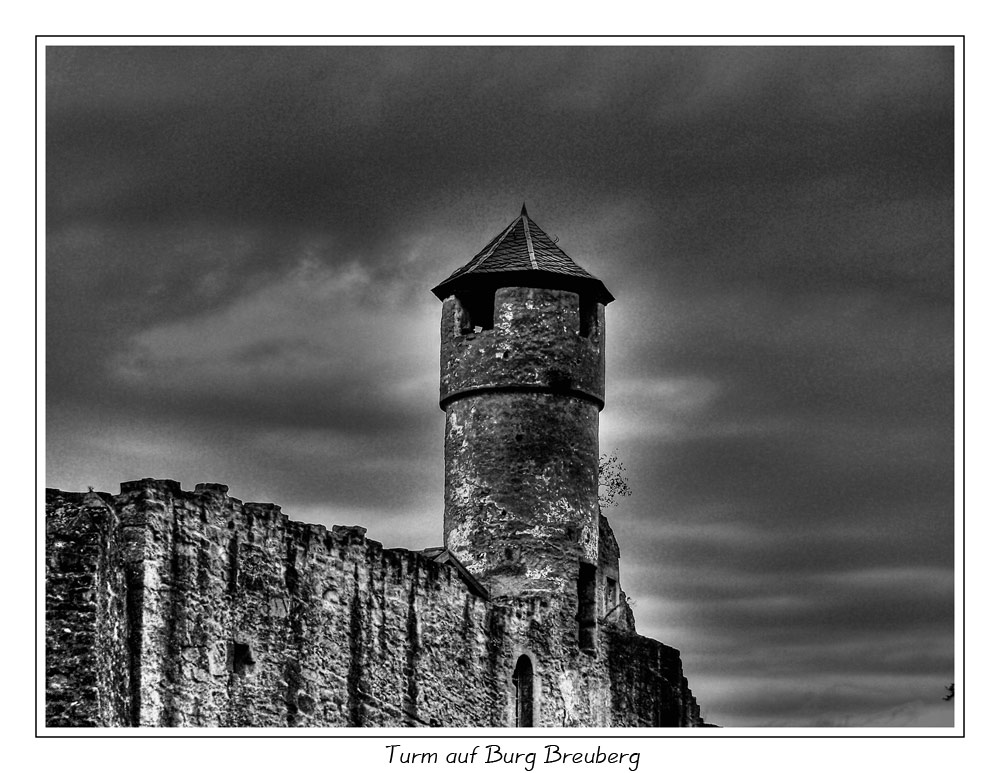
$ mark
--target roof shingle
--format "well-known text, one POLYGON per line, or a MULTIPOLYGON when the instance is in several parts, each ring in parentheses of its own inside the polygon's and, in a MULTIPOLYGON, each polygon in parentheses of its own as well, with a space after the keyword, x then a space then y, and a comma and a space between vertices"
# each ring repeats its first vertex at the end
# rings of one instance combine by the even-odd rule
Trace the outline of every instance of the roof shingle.
POLYGON ((572 287, 589 287, 600 302, 607 304, 614 300, 601 281, 577 265, 527 214, 526 208, 522 207, 521 214, 493 239, 469 262, 455 271, 432 291, 442 300, 472 284, 480 284, 489 279, 499 282, 502 274, 517 274, 520 282, 533 275, 542 285, 557 284, 572 287))

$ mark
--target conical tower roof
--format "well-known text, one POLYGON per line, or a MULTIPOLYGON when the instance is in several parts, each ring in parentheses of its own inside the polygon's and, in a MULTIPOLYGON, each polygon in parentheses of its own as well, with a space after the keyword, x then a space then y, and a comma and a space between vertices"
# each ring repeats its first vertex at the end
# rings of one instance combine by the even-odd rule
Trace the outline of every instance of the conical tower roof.
POLYGON ((528 216, 526 207, 522 206, 521 214, 493 239, 468 263, 455 271, 432 291, 441 300, 459 292, 490 286, 531 286, 565 289, 593 294, 599 302, 607 304, 615 300, 601 281, 580 267, 528 216))

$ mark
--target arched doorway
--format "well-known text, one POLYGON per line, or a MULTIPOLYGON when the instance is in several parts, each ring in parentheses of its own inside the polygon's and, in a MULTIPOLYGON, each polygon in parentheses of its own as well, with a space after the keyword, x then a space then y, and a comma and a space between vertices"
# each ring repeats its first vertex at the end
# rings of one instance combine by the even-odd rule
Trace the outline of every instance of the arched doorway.
POLYGON ((533 716, 533 668, 530 658, 526 655, 521 655, 518 659, 514 670, 513 681, 515 688, 515 721, 517 727, 534 727, 533 716))

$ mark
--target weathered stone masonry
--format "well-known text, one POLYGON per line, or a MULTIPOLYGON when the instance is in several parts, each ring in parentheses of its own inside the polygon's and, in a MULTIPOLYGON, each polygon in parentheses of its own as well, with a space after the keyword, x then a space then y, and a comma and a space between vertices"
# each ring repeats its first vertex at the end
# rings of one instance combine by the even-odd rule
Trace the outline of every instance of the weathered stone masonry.
POLYGON ((189 493, 173 481, 146 479, 123 484, 119 495, 47 492, 46 719, 51 726, 417 726, 553 726, 622 727, 702 725, 698 705, 688 689, 677 651, 635 633, 633 616, 619 583, 619 547, 598 503, 598 421, 604 403, 605 305, 614 300, 605 287, 562 252, 523 212, 477 256, 434 289, 442 305, 440 406, 445 412, 444 545, 422 551, 385 550, 359 527, 323 527, 292 521, 275 505, 242 502, 229 496, 227 486, 202 483, 189 493))
MULTIPOLYGON (((630 611, 599 623, 595 653, 581 651, 575 610, 542 596, 491 602, 464 579, 457 567, 409 550, 385 550, 359 527, 325 527, 292 521, 274 505, 242 502, 228 496, 226 486, 200 485, 188 493, 173 481, 144 480, 123 484, 120 495, 48 493, 47 724, 51 726, 514 726, 517 706, 512 678, 520 655, 531 656, 537 696, 534 724, 552 726, 699 725, 699 707, 681 680, 678 652, 634 633, 630 611)), ((605 523, 602 544, 615 541, 605 523)))
POLYGON ((69 726, 109 726, 130 724, 129 637, 131 628, 127 607, 127 586, 122 549, 122 534, 119 514, 98 494, 70 494, 49 490, 47 501, 46 538, 46 719, 48 725, 69 726))

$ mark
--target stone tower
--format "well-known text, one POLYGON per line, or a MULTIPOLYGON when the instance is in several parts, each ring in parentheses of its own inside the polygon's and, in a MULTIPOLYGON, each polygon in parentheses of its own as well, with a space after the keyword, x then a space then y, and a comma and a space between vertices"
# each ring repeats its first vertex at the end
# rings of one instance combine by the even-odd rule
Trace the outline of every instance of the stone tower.
POLYGON ((613 298, 602 282, 575 264, 523 211, 469 262, 432 290, 442 302, 440 407, 446 412, 444 541, 447 548, 497 597, 576 593, 578 583, 591 584, 598 561, 599 525, 598 484, 598 423, 604 403, 605 337, 604 308, 613 298))

